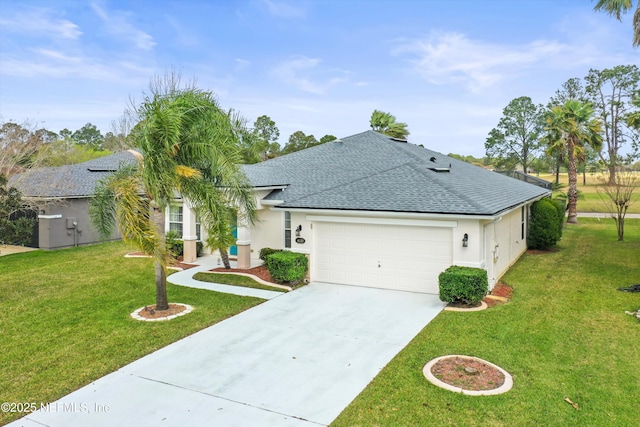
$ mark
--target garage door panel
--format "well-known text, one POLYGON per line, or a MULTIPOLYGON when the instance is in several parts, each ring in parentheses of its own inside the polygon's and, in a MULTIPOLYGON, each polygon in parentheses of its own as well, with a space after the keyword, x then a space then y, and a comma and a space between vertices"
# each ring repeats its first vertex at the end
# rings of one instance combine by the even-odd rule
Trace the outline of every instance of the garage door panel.
POLYGON ((451 264, 452 254, 452 232, 450 228, 443 228, 388 225, 339 223, 315 223, 315 251, 314 255, 315 263, 314 280, 346 284, 432 293, 438 293, 437 275, 451 264))

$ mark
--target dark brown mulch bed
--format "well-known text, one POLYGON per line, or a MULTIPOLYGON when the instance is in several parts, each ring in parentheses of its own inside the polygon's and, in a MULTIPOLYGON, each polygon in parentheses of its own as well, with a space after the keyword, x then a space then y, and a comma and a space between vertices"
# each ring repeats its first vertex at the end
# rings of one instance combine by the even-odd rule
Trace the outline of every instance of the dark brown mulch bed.
POLYGON ((491 295, 493 295, 511 299, 513 295, 513 289, 512 287, 501 282, 498 282, 494 287, 491 293, 491 295))
POLYGON ((223 267, 218 267, 209 271, 215 272, 222 273, 243 273, 250 274, 256 276, 261 279, 271 283, 277 283, 271 276, 266 266, 260 266, 248 269, 237 269, 235 268, 227 269, 223 267))
POLYGON ((184 270, 185 270, 196 267, 197 265, 185 263, 178 261, 179 262, 174 262, 169 265, 169 267, 173 267, 180 268, 184 270))
MULTIPOLYGON (((498 282, 494 287, 490 295, 498 296, 504 298, 511 299, 513 295, 513 289, 512 287, 501 282, 498 282)), ((487 304, 488 308, 498 304, 504 303, 501 301, 485 297, 483 301, 487 304)))
MULTIPOLYGON (((177 259, 171 262, 170 263, 168 267, 172 267, 179 268, 184 270, 192 268, 198 266, 194 264, 184 263, 182 261, 182 257, 178 257, 177 259)), ((141 252, 134 252, 128 254, 129 256, 144 257, 150 257, 141 252)))

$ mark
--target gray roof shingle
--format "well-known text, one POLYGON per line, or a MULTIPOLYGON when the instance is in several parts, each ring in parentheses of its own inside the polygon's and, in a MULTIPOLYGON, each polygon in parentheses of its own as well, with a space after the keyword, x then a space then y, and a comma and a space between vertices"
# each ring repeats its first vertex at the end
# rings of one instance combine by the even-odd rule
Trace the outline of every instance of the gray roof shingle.
POLYGON ((77 198, 92 196, 98 182, 123 165, 129 165, 137 162, 135 155, 127 150, 110 155, 102 157, 78 164, 34 169, 25 173, 12 176, 8 184, 14 186, 20 191, 23 197, 44 198, 77 198))
POLYGON ((416 145, 397 141, 374 131, 361 133, 257 164, 244 166, 244 170, 254 186, 259 187, 287 185, 285 190, 272 192, 266 199, 283 200, 279 208, 296 208, 379 211, 474 215, 494 215, 529 200, 549 194, 546 189, 495 173, 416 145))

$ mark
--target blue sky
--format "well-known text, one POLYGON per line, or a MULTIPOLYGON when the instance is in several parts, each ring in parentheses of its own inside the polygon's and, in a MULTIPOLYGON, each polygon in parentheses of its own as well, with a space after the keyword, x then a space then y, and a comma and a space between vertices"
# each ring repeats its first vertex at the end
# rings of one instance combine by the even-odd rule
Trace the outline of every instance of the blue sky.
POLYGON ((545 104, 563 82, 572 77, 584 77, 590 68, 602 69, 624 64, 640 64, 640 50, 632 47, 631 13, 621 23, 603 13, 594 13, 591 0, 424 0, 403 1, 369 0, 296 1, 282 0, 210 1, 198 0, 163 1, 26 1, 0 0, 0 118, 4 121, 25 121, 57 132, 64 128, 74 130, 91 121, 104 133, 147 88, 150 78, 175 68, 184 80, 195 79, 200 88, 214 91, 224 108, 238 109, 250 124, 260 115, 269 115, 280 129, 282 146, 297 129, 319 138, 328 133, 341 138, 366 130, 373 109, 390 112, 410 127, 410 141, 444 153, 484 155, 484 142, 489 131, 498 124, 503 108, 515 97, 528 96, 536 103, 545 104))

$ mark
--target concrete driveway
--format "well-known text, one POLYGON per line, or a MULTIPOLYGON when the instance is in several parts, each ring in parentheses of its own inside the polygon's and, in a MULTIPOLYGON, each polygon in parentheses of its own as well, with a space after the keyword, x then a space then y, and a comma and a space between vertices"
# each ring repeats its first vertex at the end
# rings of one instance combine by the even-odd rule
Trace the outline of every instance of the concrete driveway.
POLYGON ((138 426, 145 425, 180 426, 314 426, 330 424, 379 372, 445 305, 434 295, 320 283, 313 283, 305 287, 278 297, 157 351, 52 403, 48 410, 40 410, 14 422, 10 426, 138 426))

